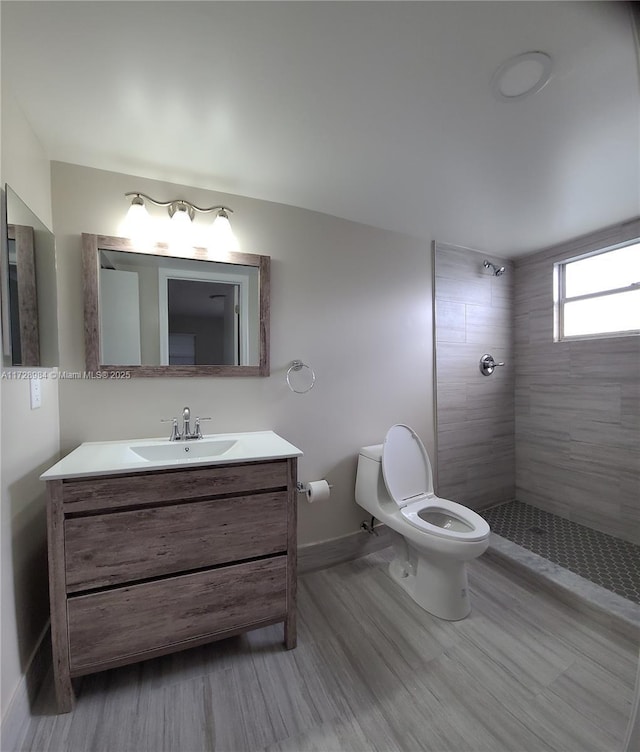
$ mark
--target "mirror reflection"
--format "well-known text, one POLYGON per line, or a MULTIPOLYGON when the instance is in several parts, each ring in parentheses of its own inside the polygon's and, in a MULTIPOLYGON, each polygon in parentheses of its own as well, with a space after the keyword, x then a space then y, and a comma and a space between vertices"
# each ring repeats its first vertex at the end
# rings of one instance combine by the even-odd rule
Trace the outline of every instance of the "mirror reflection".
POLYGON ((10 323, 10 352, 12 365, 39 365, 39 344, 37 300, 34 249, 34 232, 31 226, 8 224, 7 232, 8 262, 8 288, 10 323))
POLYGON ((257 366, 259 362, 259 296, 257 267, 161 257, 101 249, 99 282, 101 365, 204 365, 257 366))
POLYGON ((5 250, 2 268, 3 294, 3 366, 38 366, 51 367, 59 364, 58 354, 55 243, 54 236, 12 189, 9 185, 5 185, 6 236, 2 239, 5 250))
POLYGON ((83 259, 85 283, 85 338, 88 371, 126 369, 132 376, 181 375, 268 375, 269 257, 238 253, 225 253, 220 256, 204 249, 191 249, 196 258, 179 256, 160 243, 152 249, 138 249, 127 239, 83 234, 83 259))

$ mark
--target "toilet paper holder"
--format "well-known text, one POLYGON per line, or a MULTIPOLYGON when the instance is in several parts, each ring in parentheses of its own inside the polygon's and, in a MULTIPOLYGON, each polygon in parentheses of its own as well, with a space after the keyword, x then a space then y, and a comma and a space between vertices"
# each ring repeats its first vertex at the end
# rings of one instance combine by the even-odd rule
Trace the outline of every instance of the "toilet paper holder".
MULTIPOLYGON (((306 484, 302 482, 298 481, 296 484, 296 489, 298 493, 306 493, 307 489, 306 488, 306 484)), ((329 489, 333 489, 333 484, 329 483, 328 482, 329 489)))

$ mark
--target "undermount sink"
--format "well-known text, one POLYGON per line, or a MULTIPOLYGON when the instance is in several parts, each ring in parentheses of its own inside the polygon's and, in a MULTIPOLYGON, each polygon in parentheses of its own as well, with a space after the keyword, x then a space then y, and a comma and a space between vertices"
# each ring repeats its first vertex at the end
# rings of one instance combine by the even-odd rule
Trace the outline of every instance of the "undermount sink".
POLYGON ((220 456, 234 447, 237 441, 232 439, 214 440, 201 439, 192 441, 177 441, 166 444, 151 443, 147 445, 131 445, 130 449, 138 456, 149 461, 160 461, 198 459, 220 456))

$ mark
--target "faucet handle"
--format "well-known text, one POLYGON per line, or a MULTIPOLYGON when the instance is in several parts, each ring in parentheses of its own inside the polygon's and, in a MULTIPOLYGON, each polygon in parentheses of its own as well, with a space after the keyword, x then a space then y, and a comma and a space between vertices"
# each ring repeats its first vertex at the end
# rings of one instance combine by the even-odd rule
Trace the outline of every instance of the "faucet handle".
POLYGON ((202 438, 202 435, 200 423, 203 421, 209 421, 213 419, 210 417, 203 417, 205 418, 196 417, 195 422, 194 433, 196 438, 198 439, 202 438))
POLYGON ((175 441, 181 439, 181 435, 178 428, 178 422, 177 418, 170 418, 166 419, 161 419, 161 423, 172 422, 172 428, 170 437, 170 441, 175 441))

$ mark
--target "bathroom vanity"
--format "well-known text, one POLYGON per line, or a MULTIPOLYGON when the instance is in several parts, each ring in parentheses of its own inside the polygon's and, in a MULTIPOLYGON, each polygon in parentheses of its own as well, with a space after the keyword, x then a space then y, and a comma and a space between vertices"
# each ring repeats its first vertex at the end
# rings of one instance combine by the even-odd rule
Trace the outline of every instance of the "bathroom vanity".
POLYGON ((137 441, 83 444, 41 477, 47 482, 50 597, 55 686, 60 712, 70 712, 73 702, 72 678, 191 647, 278 622, 284 623, 284 641, 288 650, 296 646, 296 490, 298 449, 270 431, 226 436, 210 451, 198 442, 137 441))

